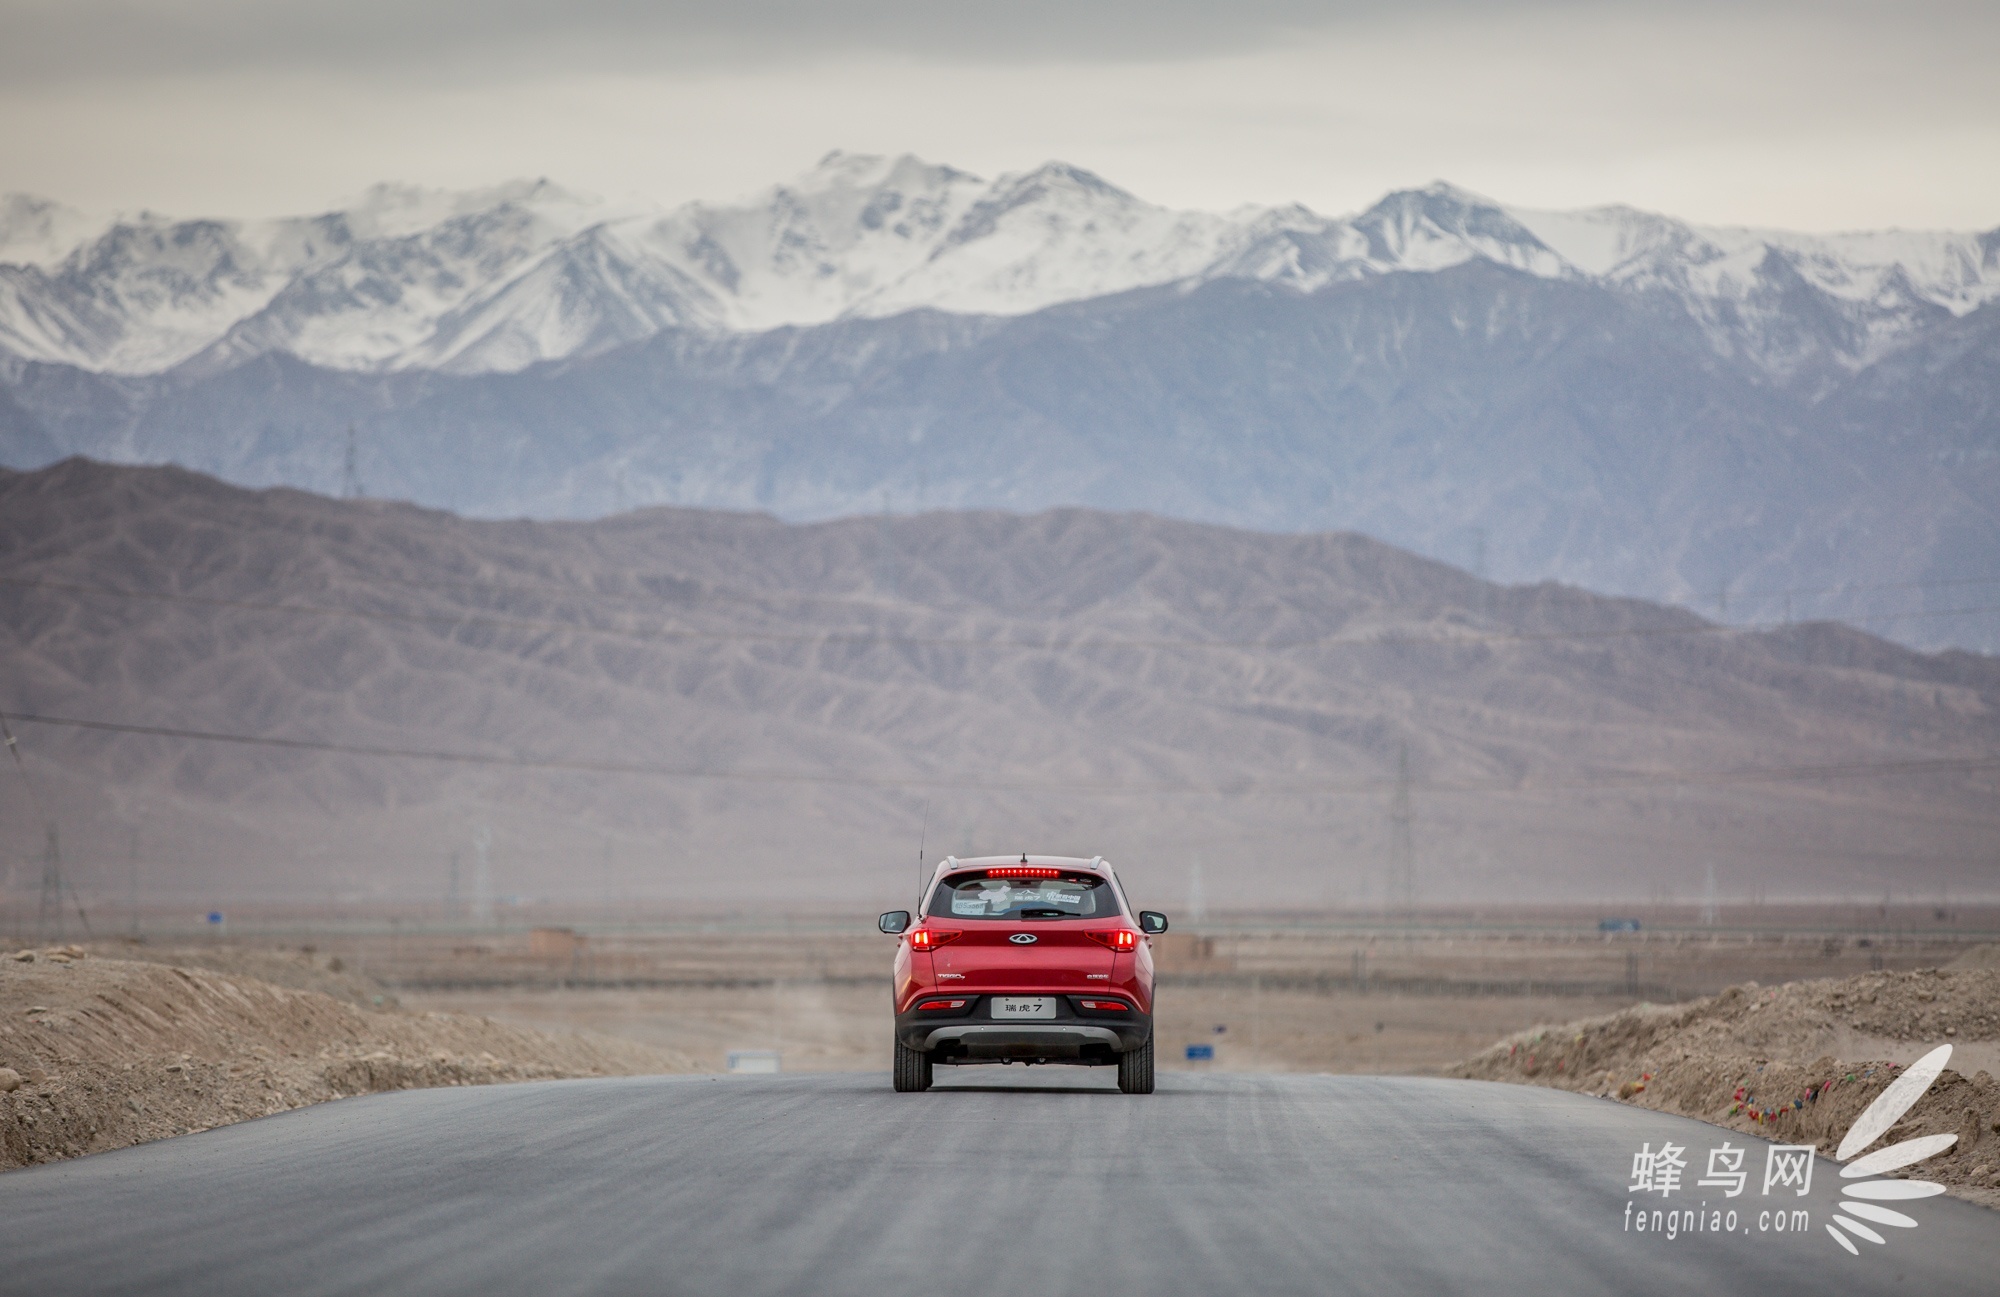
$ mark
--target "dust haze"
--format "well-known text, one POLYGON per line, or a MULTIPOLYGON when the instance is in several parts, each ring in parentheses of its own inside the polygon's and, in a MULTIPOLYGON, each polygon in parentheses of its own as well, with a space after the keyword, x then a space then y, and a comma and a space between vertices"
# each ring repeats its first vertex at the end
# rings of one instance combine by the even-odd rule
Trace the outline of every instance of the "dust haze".
POLYGON ((534 904, 861 915, 904 902, 919 856, 1027 850, 1109 856, 1149 903, 1179 910, 1377 911, 1537 902, 1974 899, 1991 894, 2000 805, 1993 793, 2000 669, 1980 654, 1921 654, 1832 623, 1731 631, 1685 611, 1556 586, 1503 587, 1353 534, 1278 536, 1094 510, 883 516, 796 527, 757 515, 652 508, 587 523, 473 521, 393 503, 241 489, 181 471, 68 463, 2 477, 7 700, 28 777, 0 783, 10 911, 34 911, 49 843, 31 795, 49 803, 73 908, 362 905, 479 917, 534 904))

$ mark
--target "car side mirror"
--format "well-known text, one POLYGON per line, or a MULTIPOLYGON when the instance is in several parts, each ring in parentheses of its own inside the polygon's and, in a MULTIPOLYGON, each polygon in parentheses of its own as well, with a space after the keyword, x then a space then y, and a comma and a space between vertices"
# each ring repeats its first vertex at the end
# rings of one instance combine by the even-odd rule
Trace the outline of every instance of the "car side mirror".
POLYGON ((882 914, 878 920, 878 927, 884 934, 901 934, 910 927, 912 916, 909 911, 899 910, 882 914))
POLYGON ((1142 931, 1149 936, 1164 933, 1169 929, 1169 921, 1163 913, 1148 911, 1142 911, 1139 915, 1139 923, 1142 931))

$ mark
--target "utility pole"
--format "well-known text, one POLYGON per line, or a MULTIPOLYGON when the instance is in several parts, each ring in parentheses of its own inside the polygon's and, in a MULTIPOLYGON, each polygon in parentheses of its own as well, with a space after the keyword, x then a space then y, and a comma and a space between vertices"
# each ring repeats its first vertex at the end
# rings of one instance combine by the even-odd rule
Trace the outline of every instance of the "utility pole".
POLYGON ((1397 779, 1390 812, 1391 830, 1388 889, 1389 906, 1412 914, 1415 907, 1413 821, 1407 743, 1399 748, 1397 779))
POLYGON ((358 450, 356 426, 350 422, 347 429, 343 466, 342 499, 361 499, 364 494, 358 468, 358 450))

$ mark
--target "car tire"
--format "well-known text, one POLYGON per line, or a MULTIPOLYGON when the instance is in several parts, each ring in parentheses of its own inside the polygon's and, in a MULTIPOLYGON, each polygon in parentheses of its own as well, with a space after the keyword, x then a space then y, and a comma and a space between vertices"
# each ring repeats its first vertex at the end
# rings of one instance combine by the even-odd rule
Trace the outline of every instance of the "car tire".
POLYGON ((894 1046, 893 1084, 896 1092, 920 1092, 929 1089, 933 1079, 933 1063, 928 1053, 907 1048, 898 1040, 894 1046))
POLYGON ((1120 1054, 1118 1065, 1118 1084, 1121 1092, 1129 1094, 1150 1094, 1154 1092, 1154 1042, 1150 1037, 1142 1047, 1120 1054))

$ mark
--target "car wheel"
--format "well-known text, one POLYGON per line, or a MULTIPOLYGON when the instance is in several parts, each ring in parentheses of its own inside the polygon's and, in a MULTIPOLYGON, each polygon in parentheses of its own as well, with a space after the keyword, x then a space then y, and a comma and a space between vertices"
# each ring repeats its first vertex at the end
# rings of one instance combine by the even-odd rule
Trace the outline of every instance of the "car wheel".
POLYGON ((1150 1094, 1154 1092, 1154 1042, 1150 1037, 1145 1044, 1139 1048, 1120 1055, 1118 1065, 1118 1083, 1120 1091, 1129 1094, 1150 1094))
POLYGON ((894 1060, 893 1077, 894 1089, 899 1092, 920 1092, 930 1088, 933 1078, 933 1063, 927 1052, 907 1048, 898 1040, 894 1046, 894 1060))

